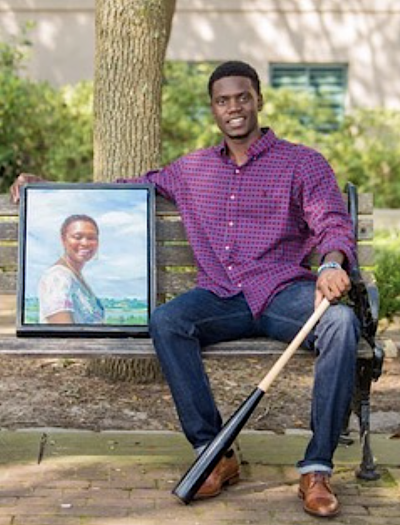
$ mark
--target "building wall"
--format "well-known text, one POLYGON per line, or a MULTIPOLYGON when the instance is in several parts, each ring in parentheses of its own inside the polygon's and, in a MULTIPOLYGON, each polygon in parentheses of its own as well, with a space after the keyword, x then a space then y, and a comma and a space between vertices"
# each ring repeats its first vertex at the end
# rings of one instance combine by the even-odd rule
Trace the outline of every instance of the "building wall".
MULTIPOLYGON (((348 105, 400 107, 400 0, 274 0, 178 0, 167 57, 176 60, 209 60, 242 59, 254 64, 264 81, 268 81, 268 62, 332 63, 348 64, 348 105)), ((18 32, 18 25, 25 20, 34 20, 37 24, 31 35, 34 42, 34 51, 30 71, 35 78, 46 79, 56 84, 72 83, 93 77, 94 43, 94 0, 0 0, 0 35, 18 32)))
POLYGON ((77 82, 83 79, 89 79, 93 77, 94 46, 94 0, 0 0, 0 37, 17 34, 21 25, 27 21, 35 21, 36 27, 28 34, 34 45, 29 69, 29 73, 36 79, 48 80, 57 85, 77 82))

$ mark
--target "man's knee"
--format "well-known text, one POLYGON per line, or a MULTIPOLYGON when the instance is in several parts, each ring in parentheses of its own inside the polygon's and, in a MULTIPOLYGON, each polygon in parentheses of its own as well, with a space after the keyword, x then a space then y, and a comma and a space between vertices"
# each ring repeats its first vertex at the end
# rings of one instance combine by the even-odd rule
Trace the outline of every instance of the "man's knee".
POLYGON ((324 315, 324 321, 331 326, 340 330, 347 329, 353 329, 357 332, 359 329, 359 321, 352 308, 342 304, 337 304, 331 306, 324 315))
POLYGON ((172 321, 171 316, 168 312, 167 303, 162 305, 155 308, 151 315, 149 326, 150 332, 152 335, 156 332, 164 331, 172 321))
POLYGON ((185 311, 180 305, 176 304, 174 300, 156 307, 152 313, 149 325, 150 334, 153 336, 156 334, 164 334, 168 331, 177 331, 181 327, 185 327, 189 324, 187 321, 185 311))
POLYGON ((325 313, 320 324, 317 328, 317 347, 319 352, 326 353, 333 349, 336 356, 342 354, 346 361, 350 358, 355 361, 360 333, 360 328, 358 319, 354 312, 350 307, 340 304, 330 306, 325 313))

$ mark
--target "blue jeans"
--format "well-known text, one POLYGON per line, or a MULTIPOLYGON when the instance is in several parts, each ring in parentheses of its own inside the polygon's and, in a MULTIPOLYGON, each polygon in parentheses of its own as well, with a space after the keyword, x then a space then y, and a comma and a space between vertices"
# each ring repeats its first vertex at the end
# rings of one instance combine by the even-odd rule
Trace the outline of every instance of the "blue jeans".
MULTIPOLYGON (((203 448, 218 434, 222 425, 221 416, 216 406, 202 359, 202 347, 218 342, 256 336, 266 336, 289 343, 314 311, 315 283, 303 281, 291 285, 277 295, 259 318, 254 319, 242 293, 230 298, 220 298, 207 290, 194 289, 155 309, 152 316, 150 329, 156 351, 173 397, 184 434, 195 449, 203 448)), ((312 436, 305 453, 304 459, 297 464, 301 473, 318 470, 330 472, 333 467, 332 458, 338 443, 344 419, 350 405, 354 384, 357 347, 359 336, 359 322, 351 309, 341 304, 331 305, 302 346, 317 354, 312 400, 311 421, 312 436)))

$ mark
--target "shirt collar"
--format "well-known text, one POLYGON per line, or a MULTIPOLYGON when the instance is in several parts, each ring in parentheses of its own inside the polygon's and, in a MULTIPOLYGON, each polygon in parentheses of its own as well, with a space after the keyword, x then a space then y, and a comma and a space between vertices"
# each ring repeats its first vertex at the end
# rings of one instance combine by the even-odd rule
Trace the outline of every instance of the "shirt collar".
MULTIPOLYGON (((273 132, 271 128, 261 128, 262 136, 257 141, 252 144, 248 150, 248 156, 249 158, 260 155, 262 153, 268 150, 274 145, 277 140, 275 133, 273 132)), ((227 145, 224 139, 220 144, 216 146, 216 150, 219 155, 223 156, 227 156, 227 145)))

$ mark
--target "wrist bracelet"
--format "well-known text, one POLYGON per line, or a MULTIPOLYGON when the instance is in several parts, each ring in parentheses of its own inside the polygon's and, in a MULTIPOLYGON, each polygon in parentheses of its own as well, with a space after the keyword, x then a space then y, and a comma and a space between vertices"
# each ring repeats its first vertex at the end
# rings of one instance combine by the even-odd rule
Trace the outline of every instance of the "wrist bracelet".
POLYGON ((337 262, 333 261, 325 263, 324 263, 318 268, 317 273, 319 276, 324 270, 329 269, 342 269, 341 265, 337 262))

